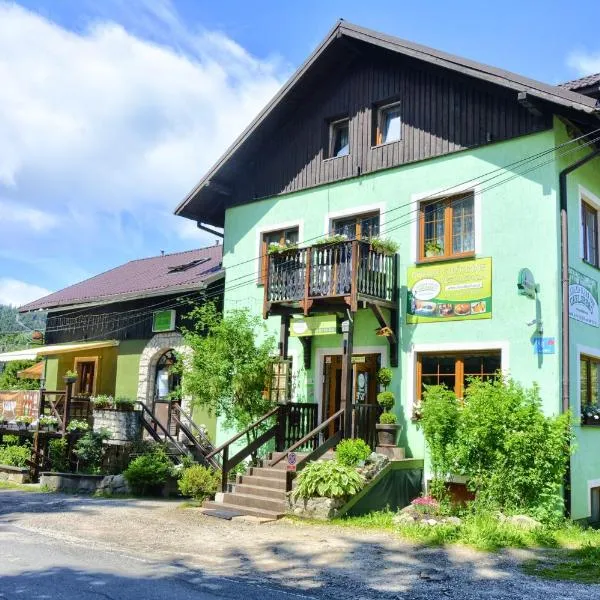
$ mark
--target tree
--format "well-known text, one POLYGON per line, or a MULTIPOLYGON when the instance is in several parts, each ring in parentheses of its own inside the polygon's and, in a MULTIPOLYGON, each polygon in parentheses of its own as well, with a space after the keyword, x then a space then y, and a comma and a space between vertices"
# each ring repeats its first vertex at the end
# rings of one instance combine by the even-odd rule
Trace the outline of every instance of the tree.
POLYGON ((34 365, 36 361, 24 360, 20 360, 18 361, 13 361, 6 364, 4 369, 0 375, 0 390, 30 390, 39 389, 40 385, 39 380, 31 379, 21 379, 17 377, 17 372, 34 365))
MULTIPOLYGON (((187 316, 192 327, 184 331, 184 338, 191 351, 181 362, 183 392, 192 398, 192 404, 206 408, 213 414, 224 417, 225 428, 240 431, 269 411, 274 405, 265 392, 271 368, 275 346, 275 338, 264 335, 265 327, 261 317, 251 316, 247 309, 234 309, 223 316, 211 302, 194 308, 187 316)), ((247 438, 248 443, 256 438, 259 432, 254 431, 247 438)))

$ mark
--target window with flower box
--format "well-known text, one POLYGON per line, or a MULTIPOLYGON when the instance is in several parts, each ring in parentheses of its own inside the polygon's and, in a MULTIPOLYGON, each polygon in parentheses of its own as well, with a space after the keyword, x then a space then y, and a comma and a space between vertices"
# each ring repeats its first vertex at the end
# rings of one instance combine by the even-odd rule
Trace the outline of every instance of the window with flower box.
POLYGON ((586 424, 596 424, 600 425, 600 359, 583 355, 580 358, 580 395, 582 416, 586 424))

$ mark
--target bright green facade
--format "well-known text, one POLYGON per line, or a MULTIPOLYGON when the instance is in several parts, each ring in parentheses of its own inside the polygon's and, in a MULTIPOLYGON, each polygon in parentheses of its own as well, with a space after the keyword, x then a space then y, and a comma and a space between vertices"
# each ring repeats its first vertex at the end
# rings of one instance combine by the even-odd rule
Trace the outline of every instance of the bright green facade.
MULTIPOLYGON (((549 149, 566 140, 562 126, 557 122, 554 129, 336 183, 229 208, 226 213, 223 267, 226 271, 225 309, 248 307, 256 314, 263 314, 263 286, 257 285, 258 261, 248 260, 258 255, 260 232, 298 225, 301 245, 328 234, 330 218, 379 209, 382 236, 394 239, 399 245, 400 314, 398 327, 400 340, 399 361, 391 387, 399 400, 395 409, 403 428, 399 441, 410 457, 425 457, 423 437, 410 417, 415 396, 415 353, 434 350, 447 351, 496 349, 502 351, 502 368, 526 385, 538 382, 547 414, 556 414, 560 409, 560 344, 561 334, 559 206, 558 171, 575 160, 576 153, 570 153, 562 161, 549 155, 513 169, 505 167, 549 149), (492 257, 492 319, 407 325, 405 312, 407 269, 415 264, 417 244, 416 208, 418 200, 456 191, 475 191, 476 257, 492 257), (543 336, 556 339, 556 354, 535 355, 531 339, 535 328, 526 324, 537 317, 543 321, 543 336), (540 286, 538 313, 535 300, 517 294, 517 276, 522 267, 530 268, 540 286)), ((579 449, 573 460, 573 518, 588 517, 588 482, 600 478, 600 462, 596 460, 600 429, 576 427, 579 449)), ((341 335, 318 336, 313 339, 311 370, 303 371, 302 345, 290 337, 290 352, 300 382, 294 396, 297 401, 321 401, 322 356, 341 352, 341 335)), ((600 270, 581 264, 579 245, 579 184, 600 197, 600 159, 569 176, 571 262, 579 270, 600 281, 600 270)), ((378 324, 370 310, 360 309, 355 319, 354 353, 381 353, 383 365, 389 365, 389 348, 386 339, 375 334, 378 324)), ((600 329, 572 321, 572 349, 579 345, 593 348, 600 357, 600 329)), ((571 401, 578 412, 578 362, 572 350, 571 401)), ((266 324, 274 336, 279 336, 280 318, 271 316, 266 324)), ((222 442, 232 432, 219 431, 217 442, 222 442)))

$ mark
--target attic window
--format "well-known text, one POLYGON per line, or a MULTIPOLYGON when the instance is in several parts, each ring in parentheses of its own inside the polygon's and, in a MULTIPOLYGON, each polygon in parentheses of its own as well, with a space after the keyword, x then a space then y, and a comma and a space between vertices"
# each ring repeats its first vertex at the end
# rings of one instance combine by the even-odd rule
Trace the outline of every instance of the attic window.
POLYGON ((349 119, 347 118, 342 119, 330 122, 329 127, 329 152, 328 154, 330 158, 345 156, 349 154, 349 119))
POLYGON ((168 268, 168 273, 183 272, 193 268, 199 265, 207 262, 210 260, 207 256, 203 258, 194 260, 180 265, 172 266, 168 268))

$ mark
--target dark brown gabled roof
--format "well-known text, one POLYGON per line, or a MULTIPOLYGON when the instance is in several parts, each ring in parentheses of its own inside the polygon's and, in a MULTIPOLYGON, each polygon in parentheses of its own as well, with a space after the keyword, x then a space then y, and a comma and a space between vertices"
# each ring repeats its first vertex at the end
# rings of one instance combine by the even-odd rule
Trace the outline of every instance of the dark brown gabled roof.
POLYGON ((422 61, 519 92, 525 92, 528 96, 567 110, 590 114, 597 112, 595 100, 565 88, 546 84, 497 68, 449 54, 395 37, 374 31, 340 20, 315 50, 253 121, 179 205, 175 210, 175 214, 223 227, 225 199, 229 191, 223 187, 218 179, 224 180, 224 173, 238 162, 243 163, 242 153, 248 151, 249 140, 260 135, 270 118, 275 119, 279 111, 283 110, 284 99, 292 101, 299 87, 309 79, 317 61, 326 61, 326 50, 335 47, 339 39, 355 40, 422 61), (201 200, 201 191, 211 189, 218 195, 223 193, 223 200, 217 202, 214 195, 201 200))
POLYGON ((222 254, 222 245, 159 256, 134 260, 22 306, 20 312, 85 304, 114 302, 202 289, 210 283, 224 276, 224 272, 221 266, 222 254))
POLYGON ((596 98, 600 98, 600 73, 596 73, 560 84, 559 87, 596 98))

